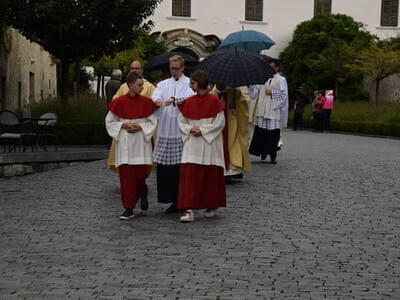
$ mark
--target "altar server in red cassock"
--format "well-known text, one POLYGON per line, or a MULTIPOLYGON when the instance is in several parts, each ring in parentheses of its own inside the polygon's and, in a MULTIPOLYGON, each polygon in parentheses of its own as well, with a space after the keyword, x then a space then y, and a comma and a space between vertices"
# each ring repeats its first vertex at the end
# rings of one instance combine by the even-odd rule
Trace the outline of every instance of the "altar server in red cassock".
POLYGON ((126 220, 132 218, 137 215, 134 211, 138 198, 147 198, 147 187, 145 181, 152 163, 152 146, 151 139, 156 128, 157 120, 154 113, 155 109, 155 105, 151 99, 140 94, 143 89, 143 76, 133 73, 129 73, 126 79, 129 90, 128 94, 119 97, 112 101, 109 107, 109 111, 106 117, 106 126, 108 133, 116 142, 115 164, 119 169, 122 203, 125 210, 119 219, 126 220))
POLYGON ((208 75, 203 71, 198 70, 193 73, 190 79, 191 87, 197 94, 187 99, 179 105, 180 112, 178 121, 183 141, 183 149, 180 170, 179 188, 178 197, 178 209, 184 211, 180 219, 183 222, 192 222, 194 219, 193 209, 206 209, 205 217, 213 217, 217 208, 226 206, 226 198, 224 174, 224 168, 225 164, 224 157, 222 131, 225 125, 224 110, 224 105, 218 98, 208 92, 208 75))

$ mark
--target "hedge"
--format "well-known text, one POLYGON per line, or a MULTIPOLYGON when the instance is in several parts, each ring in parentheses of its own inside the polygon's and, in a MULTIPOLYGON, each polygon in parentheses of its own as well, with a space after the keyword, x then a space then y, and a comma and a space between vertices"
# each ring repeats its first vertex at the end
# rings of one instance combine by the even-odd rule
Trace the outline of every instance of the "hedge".
MULTIPOLYGON (((373 135, 395 137, 400 137, 400 124, 389 124, 381 122, 355 121, 338 121, 332 120, 330 123, 332 130, 353 133, 373 135)), ((313 128, 313 120, 308 118, 303 120, 303 128, 313 128)), ((293 122, 293 118, 289 118, 289 126, 292 126, 293 122)))
POLYGON ((61 123, 56 126, 55 132, 59 138, 59 144, 64 145, 103 145, 108 144, 110 139, 106 131, 104 123, 91 124, 87 123, 61 123))
MULTIPOLYGON (((104 123, 93 124, 83 123, 62 123, 57 125, 55 132, 59 138, 59 144, 66 145, 105 145, 109 143, 110 139, 105 128, 104 123)), ((363 134, 385 136, 400 137, 400 124, 391 124, 357 121, 332 121, 331 124, 332 130, 353 133, 358 133, 363 134)), ((313 128, 313 124, 312 119, 304 119, 304 128, 313 128)), ((289 120, 289 127, 292 123, 291 117, 289 120)))

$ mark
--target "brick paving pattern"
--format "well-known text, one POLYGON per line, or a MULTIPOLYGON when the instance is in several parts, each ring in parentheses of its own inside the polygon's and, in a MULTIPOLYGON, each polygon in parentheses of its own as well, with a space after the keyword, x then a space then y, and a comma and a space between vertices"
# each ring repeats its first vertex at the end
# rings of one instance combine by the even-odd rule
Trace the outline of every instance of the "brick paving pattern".
POLYGON ((316 134, 309 132, 285 132, 285 146, 278 156, 278 165, 262 163, 253 157, 253 171, 240 183, 227 185, 228 207, 220 211, 215 219, 205 219, 202 212, 197 213, 193 224, 179 224, 177 215, 165 215, 162 211, 167 207, 156 203, 155 173, 148 179, 150 208, 147 215, 127 221, 117 219, 121 211, 118 177, 107 170, 106 161, 76 164, 72 166, 47 172, 0 180, 0 299, 400 299, 400 140, 333 134, 316 134))

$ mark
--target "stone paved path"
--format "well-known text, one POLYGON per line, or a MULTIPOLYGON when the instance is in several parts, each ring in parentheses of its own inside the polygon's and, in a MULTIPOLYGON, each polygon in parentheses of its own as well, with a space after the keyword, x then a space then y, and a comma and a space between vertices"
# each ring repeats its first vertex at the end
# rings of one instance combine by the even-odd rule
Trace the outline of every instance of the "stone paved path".
POLYGON ((150 209, 146 216, 128 221, 120 221, 117 216, 121 213, 118 178, 107 170, 105 161, 80 164, 62 169, 0 181, 0 299, 400 299, 400 140, 384 139, 335 134, 314 134, 310 132, 286 132, 284 149, 279 153, 277 165, 264 164, 254 159, 253 170, 242 182, 228 185, 228 207, 220 211, 215 219, 204 219, 201 211, 193 224, 180 224, 176 217, 163 214, 164 206, 156 204, 154 173, 150 179, 150 209))

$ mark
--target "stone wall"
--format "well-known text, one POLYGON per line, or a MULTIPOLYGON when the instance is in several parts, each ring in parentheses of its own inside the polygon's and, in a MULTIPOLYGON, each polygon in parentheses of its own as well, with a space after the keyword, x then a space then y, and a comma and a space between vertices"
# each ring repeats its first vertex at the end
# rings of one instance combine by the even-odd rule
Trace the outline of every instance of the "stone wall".
POLYGON ((22 108, 34 102, 38 102, 49 97, 57 97, 57 83, 56 64, 54 63, 50 54, 37 44, 29 41, 15 29, 9 28, 5 32, 5 39, 8 43, 8 49, 4 49, 4 42, 1 46, 0 53, 0 91, 1 105, 1 109, 9 109, 14 110, 22 108))
MULTIPOLYGON (((400 75, 393 75, 381 81, 379 89, 379 102, 393 102, 400 103, 400 75)), ((365 89, 369 92, 371 102, 375 102, 375 92, 376 84, 372 81, 370 77, 366 77, 364 81, 364 85, 365 89)))

